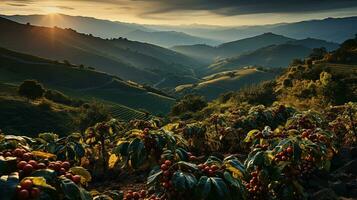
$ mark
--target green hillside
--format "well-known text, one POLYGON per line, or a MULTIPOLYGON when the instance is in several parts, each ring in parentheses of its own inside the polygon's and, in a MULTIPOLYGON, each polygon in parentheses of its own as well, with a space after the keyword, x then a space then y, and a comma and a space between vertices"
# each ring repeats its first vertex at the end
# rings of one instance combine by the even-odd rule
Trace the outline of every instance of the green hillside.
POLYGON ((0 49, 0 82, 18 84, 27 79, 35 79, 41 82, 47 87, 59 90, 71 96, 87 100, 97 99, 101 101, 106 101, 113 104, 122 104, 128 107, 136 109, 142 108, 154 113, 167 113, 174 101, 171 97, 165 96, 162 92, 158 93, 154 90, 135 83, 125 81, 117 77, 108 74, 87 69, 82 69, 77 66, 60 63, 36 57, 18 53, 4 49, 0 49))
POLYGON ((47 100, 34 102, 30 102, 17 94, 17 87, 16 85, 0 83, 0 127, 2 131, 6 131, 12 134, 26 134, 29 136, 34 135, 40 132, 55 132, 61 135, 63 135, 76 130, 72 120, 79 114, 79 108, 60 104, 47 100))
POLYGON ((160 80, 168 74, 175 73, 178 75, 192 75, 192 69, 200 65, 198 62, 188 57, 167 49, 144 43, 129 41, 124 38, 109 40, 78 33, 71 29, 49 28, 20 24, 0 17, 0 43, 2 47, 16 51, 47 58, 55 60, 67 60, 72 63, 94 67, 98 70, 119 76, 126 80, 132 80, 137 82, 153 84, 160 80))
POLYGON ((209 70, 211 73, 234 69, 241 68, 248 65, 252 65, 268 67, 286 67, 293 59, 298 58, 303 58, 307 56, 311 53, 311 49, 303 46, 294 45, 286 44, 280 45, 274 45, 262 48, 255 51, 243 54, 235 57, 219 60, 209 66, 209 70))
POLYGON ((193 84, 189 84, 181 85, 175 88, 175 93, 177 94, 184 95, 192 93, 201 95, 205 97, 206 99, 211 100, 217 98, 220 94, 232 91, 236 91, 243 87, 258 83, 265 80, 269 80, 274 78, 277 74, 273 72, 265 71, 260 70, 256 68, 247 68, 245 69, 241 69, 229 71, 225 71, 208 76, 204 77, 200 82, 193 84))

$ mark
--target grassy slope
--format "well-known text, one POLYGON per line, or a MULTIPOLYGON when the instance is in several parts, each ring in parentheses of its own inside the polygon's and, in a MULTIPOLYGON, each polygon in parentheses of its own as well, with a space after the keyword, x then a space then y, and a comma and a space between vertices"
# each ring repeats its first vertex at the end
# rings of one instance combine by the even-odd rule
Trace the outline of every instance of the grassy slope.
POLYGON ((235 57, 226 59, 223 59, 216 62, 209 66, 211 72, 216 72, 235 69, 249 65, 255 65, 269 67, 284 67, 288 65, 294 58, 303 58, 309 55, 312 50, 304 46, 296 45, 284 44, 282 45, 274 45, 259 49, 258 50, 235 57))
POLYGON ((37 102, 29 102, 25 99, 17 95, 17 86, 9 84, 0 83, 0 128, 5 132, 12 134, 25 134, 29 136, 44 132, 55 132, 62 135, 75 130, 72 122, 74 117, 78 112, 78 108, 76 108, 59 104, 46 100, 47 104, 51 106, 50 109, 43 107, 37 102))
POLYGON ((223 72, 211 75, 203 78, 202 81, 197 84, 189 84, 183 85, 176 87, 175 91, 179 94, 183 94, 194 93, 199 94, 205 96, 209 100, 215 99, 222 93, 231 91, 235 91, 245 86, 263 81, 264 80, 268 80, 272 79, 277 75, 273 73, 260 71, 254 68, 250 69, 243 69, 223 72))
POLYGON ((165 113, 169 111, 170 107, 174 101, 172 98, 151 92, 145 89, 140 85, 126 82, 117 77, 95 71, 79 69, 80 68, 70 65, 70 66, 43 59, 14 52, 4 49, 0 49, 0 55, 1 59, 0 66, 0 81, 3 82, 20 84, 24 79, 36 79, 45 84, 46 87, 57 89, 71 96, 89 100, 94 98, 116 104, 122 104, 128 107, 145 109, 153 113, 165 113))

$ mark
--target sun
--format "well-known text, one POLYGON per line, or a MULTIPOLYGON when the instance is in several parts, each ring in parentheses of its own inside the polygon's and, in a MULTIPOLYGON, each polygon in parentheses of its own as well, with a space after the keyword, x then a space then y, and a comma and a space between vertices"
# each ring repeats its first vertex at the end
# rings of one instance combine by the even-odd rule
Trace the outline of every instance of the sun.
POLYGON ((60 12, 60 9, 58 7, 54 7, 50 6, 52 7, 46 7, 44 8, 44 12, 46 12, 48 14, 56 14, 60 12))

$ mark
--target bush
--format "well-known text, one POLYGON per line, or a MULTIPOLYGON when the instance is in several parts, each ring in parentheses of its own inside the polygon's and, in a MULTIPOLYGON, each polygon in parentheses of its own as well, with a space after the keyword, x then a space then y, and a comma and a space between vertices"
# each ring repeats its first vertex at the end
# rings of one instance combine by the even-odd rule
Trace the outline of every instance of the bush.
POLYGON ((44 95, 45 98, 54 102, 70 106, 74 106, 77 107, 82 105, 83 103, 84 102, 80 100, 76 100, 72 99, 66 95, 60 92, 61 91, 53 90, 47 90, 44 95))
POLYGON ((94 126, 96 123, 104 121, 108 121, 111 117, 109 112, 107 108, 102 104, 98 102, 90 102, 92 103, 84 104, 81 108, 81 112, 76 120, 75 120, 78 126, 80 131, 85 131, 87 127, 94 126))
POLYGON ((171 111, 171 115, 176 116, 184 114, 187 112, 196 112, 201 110, 205 107, 207 106, 207 102, 205 101, 204 97, 190 94, 192 95, 187 95, 184 97, 173 106, 171 111))
POLYGON ((42 97, 45 91, 45 90, 42 85, 35 80, 25 80, 19 87, 18 92, 20 96, 23 96, 27 98, 28 99, 34 100, 42 97))
POLYGON ((274 88, 276 85, 275 81, 266 81, 259 84, 243 88, 236 93, 233 98, 238 102, 245 102, 256 105, 259 104, 267 105, 271 105, 276 99, 276 95, 274 91, 274 88))

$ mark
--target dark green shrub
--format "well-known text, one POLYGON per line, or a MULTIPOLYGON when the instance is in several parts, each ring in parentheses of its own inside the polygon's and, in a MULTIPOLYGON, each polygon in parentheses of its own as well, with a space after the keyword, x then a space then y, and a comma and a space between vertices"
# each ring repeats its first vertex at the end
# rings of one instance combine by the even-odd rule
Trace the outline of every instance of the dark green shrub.
POLYGON ((27 98, 28 99, 34 100, 42 97, 45 91, 45 90, 41 84, 35 80, 25 80, 19 87, 18 92, 20 96, 23 96, 27 98))

